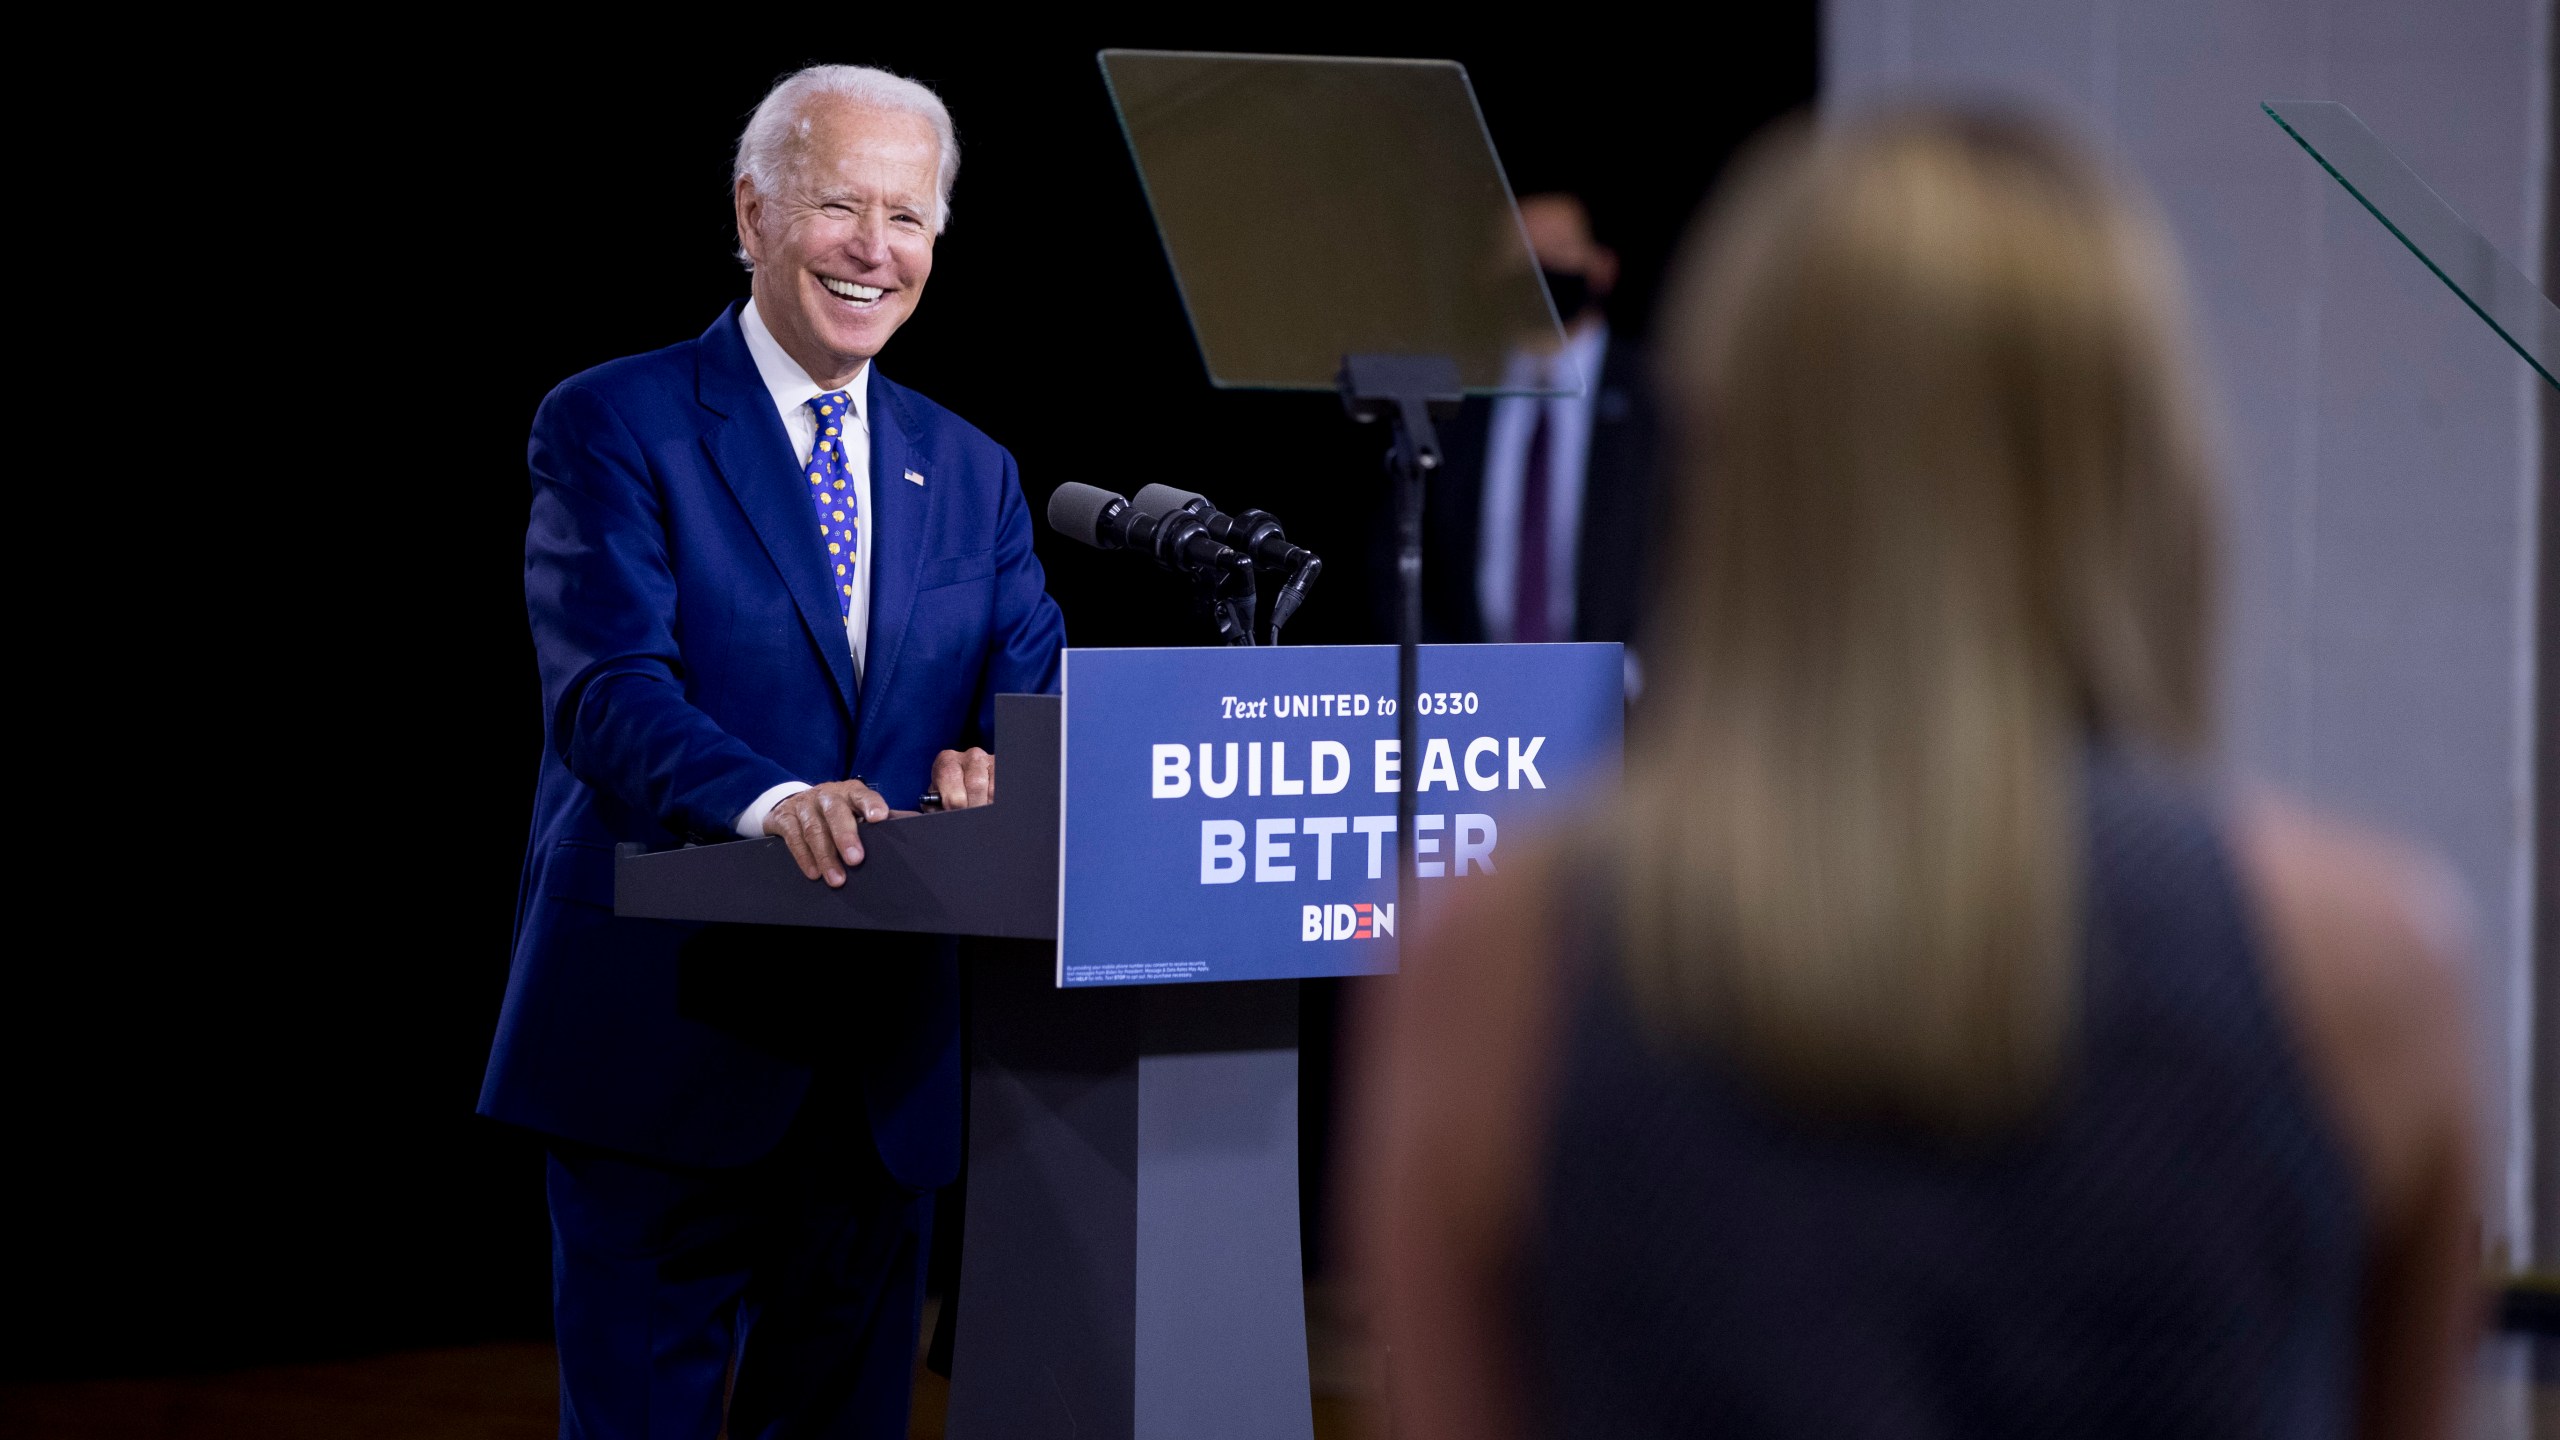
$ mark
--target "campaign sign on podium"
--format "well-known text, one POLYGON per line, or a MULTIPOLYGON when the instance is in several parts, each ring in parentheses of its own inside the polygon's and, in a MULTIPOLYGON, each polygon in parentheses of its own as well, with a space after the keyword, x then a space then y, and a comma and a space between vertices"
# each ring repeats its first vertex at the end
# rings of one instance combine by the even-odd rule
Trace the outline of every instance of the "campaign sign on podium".
MULTIPOLYGON (((1377 974, 1398 968, 1396 792, 1404 763, 1397 748, 1393 646, 1076 650, 1065 652, 1058 985, 1069 987, 1377 974)), ((1506 840, 1538 815, 1576 804, 1617 780, 1623 732, 1623 649, 1616 644, 1424 646, 1421 651, 1420 758, 1414 849, 1423 896, 1441 886, 1501 884, 1506 840)))

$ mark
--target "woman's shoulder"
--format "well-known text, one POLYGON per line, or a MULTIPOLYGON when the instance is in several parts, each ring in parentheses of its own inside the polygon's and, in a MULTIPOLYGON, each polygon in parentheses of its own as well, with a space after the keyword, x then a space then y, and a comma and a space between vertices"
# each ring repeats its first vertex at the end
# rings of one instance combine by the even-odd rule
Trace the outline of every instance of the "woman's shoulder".
POLYGON ((1417 1025, 1469 1064, 1507 1064, 1545 1041, 1556 999, 1558 942, 1566 913, 1590 898, 1574 894, 1570 846, 1562 834, 1545 832, 1506 849, 1502 874, 1425 903, 1401 982, 1405 1006, 1417 1013, 1417 1025))
POLYGON ((1427 899, 1409 936, 1400 974, 1367 991, 1362 1020, 1373 1083, 1372 1109, 1396 1135, 1387 1145, 1398 1166, 1430 1169, 1434 1183, 1494 1213, 1516 1215, 1525 1203, 1560 1038, 1558 942, 1561 918, 1571 908, 1569 848, 1552 834, 1505 844, 1499 884, 1474 880, 1427 899))
POLYGON ((2451 1158, 2448 1144, 2465 1151, 2473 1115, 2464 960, 2470 946, 2460 888, 2443 866, 2415 848, 2371 829, 2323 814, 2267 788, 2244 791, 2230 810, 2232 843, 2273 989, 2328 1114, 2364 1175, 2375 1222, 2386 1226, 2451 1158))

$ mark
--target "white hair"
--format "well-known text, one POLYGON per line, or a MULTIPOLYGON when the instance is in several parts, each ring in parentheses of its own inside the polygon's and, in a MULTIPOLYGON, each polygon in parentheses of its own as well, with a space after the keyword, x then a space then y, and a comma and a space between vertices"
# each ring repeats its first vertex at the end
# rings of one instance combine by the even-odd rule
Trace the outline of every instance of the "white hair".
MULTIPOLYGON (((921 83, 879 68, 845 65, 810 65, 783 78, 763 97, 738 140, 731 187, 741 178, 752 179, 759 194, 775 195, 809 129, 808 102, 830 96, 864 106, 919 116, 931 123, 939 143, 939 169, 933 226, 937 235, 946 227, 961 154, 955 129, 945 104, 933 90, 921 83)), ((741 246, 740 260, 749 259, 741 246)))

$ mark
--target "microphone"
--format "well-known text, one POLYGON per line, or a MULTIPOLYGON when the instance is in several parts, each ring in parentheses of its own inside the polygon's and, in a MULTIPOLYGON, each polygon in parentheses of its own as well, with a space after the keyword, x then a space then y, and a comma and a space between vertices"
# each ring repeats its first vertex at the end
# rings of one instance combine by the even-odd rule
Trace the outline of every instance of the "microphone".
POLYGON ((1178 510, 1159 515, 1134 505, 1124 497, 1091 485, 1069 481, 1054 491, 1046 511, 1051 528, 1073 540, 1105 550, 1130 549, 1150 556, 1164 567, 1197 579, 1214 579, 1249 566, 1248 557, 1218 540, 1198 516, 1178 510))
POLYGON ((1286 577, 1272 597, 1265 643, 1277 644, 1280 629, 1302 605, 1310 588, 1321 573, 1324 565, 1313 552, 1288 542, 1276 517, 1255 508, 1230 516, 1220 512, 1203 495, 1152 483, 1140 490, 1133 504, 1149 513, 1193 516, 1214 539, 1249 557, 1256 569, 1286 577))
POLYGON ((1314 554, 1287 541, 1277 517, 1255 508, 1230 516, 1220 512, 1201 494, 1152 483, 1139 491, 1132 502, 1138 509, 1162 516, 1184 511, 1199 519, 1213 538, 1250 556, 1259 569, 1291 574, 1310 564, 1321 566, 1314 554))

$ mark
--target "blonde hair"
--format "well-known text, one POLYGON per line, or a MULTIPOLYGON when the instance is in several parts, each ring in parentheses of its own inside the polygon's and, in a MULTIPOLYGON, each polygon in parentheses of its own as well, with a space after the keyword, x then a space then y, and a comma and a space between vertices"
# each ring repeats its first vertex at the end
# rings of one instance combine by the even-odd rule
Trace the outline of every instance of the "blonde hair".
POLYGON ((1623 957, 1641 1005, 1666 1028, 1723 1045, 1763 1082, 1796 1101, 1959 1129, 2017 1118, 2048 1093, 2065 1058, 2074 1010, 2081 901, 2080 765, 2091 739, 2193 755, 2207 738, 2212 522, 2207 451, 2185 379, 2182 288, 2160 226, 2092 160, 2020 118, 1908 109, 1763 141, 1689 243, 1664 318, 1666 396, 1680 437, 1675 556, 1648 654, 1659 677, 1632 734, 1621 872, 1623 957))

